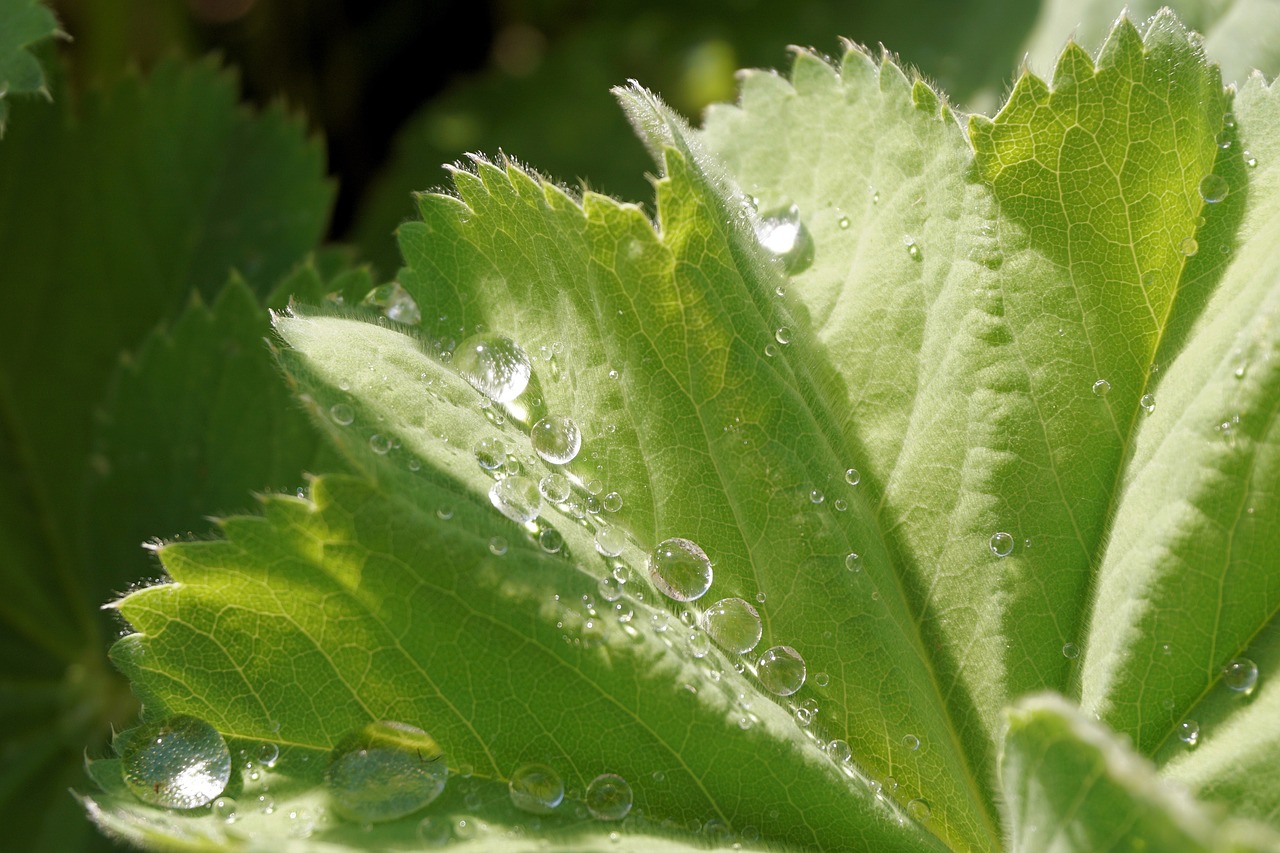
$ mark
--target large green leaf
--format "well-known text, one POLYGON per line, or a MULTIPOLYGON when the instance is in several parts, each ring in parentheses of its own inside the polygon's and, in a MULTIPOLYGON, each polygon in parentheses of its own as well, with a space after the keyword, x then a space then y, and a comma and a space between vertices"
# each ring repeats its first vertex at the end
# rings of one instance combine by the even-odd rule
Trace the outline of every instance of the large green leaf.
POLYGON ((43 92, 47 95, 45 74, 38 59, 29 52, 30 48, 58 34, 57 20, 51 10, 40 0, 0 0, 0 135, 4 134, 9 108, 8 96, 43 92))
MULTIPOLYGON (((1172 15, 1161 14, 1142 32, 1120 21, 1095 61, 1069 45, 1050 84, 1024 74, 999 115, 963 126, 934 90, 854 48, 837 68, 801 51, 789 78, 748 74, 739 106, 716 109, 698 134, 643 89, 621 92, 628 113, 660 161, 655 223, 641 209, 589 193, 578 199, 508 163, 454 169, 455 195, 419 195, 420 220, 401 226, 402 284, 427 320, 419 329, 332 310, 299 308, 277 320, 282 363, 305 406, 358 473, 315 480, 309 496, 267 498, 261 515, 221 521, 222 539, 160 547, 171 581, 132 592, 114 605, 136 630, 113 650, 152 715, 195 713, 250 751, 267 742, 289 748, 270 774, 242 766, 231 793, 242 802, 268 783, 313 816, 305 849, 413 845, 420 814, 358 832, 327 812, 319 767, 346 732, 371 720, 396 719, 431 730, 469 791, 425 812, 430 822, 486 821, 493 846, 599 846, 609 825, 583 824, 575 810, 596 773, 620 772, 635 788, 636 816, 617 829, 638 848, 654 838, 817 849, 954 850, 1269 849, 1268 828, 1218 817, 1177 786, 1268 823, 1279 815, 1276 633, 1277 477, 1276 241, 1280 204, 1275 92, 1256 81, 1235 97, 1172 15), (529 390, 505 404, 484 399, 453 368, 458 342, 482 329, 515 339, 533 362, 529 390), (646 554, 670 535, 694 539, 715 561, 708 598, 673 604, 648 582, 646 554), (730 595, 759 602, 765 639, 749 657, 709 651, 692 624, 707 602, 730 595), (503 784, 528 760, 557 767, 570 789, 564 812, 532 823, 503 801, 503 784), (520 526, 496 512, 490 494, 555 471, 568 475, 572 492, 520 526), (528 429, 545 414, 571 415, 585 440, 573 461, 554 467, 531 452, 528 429), (803 654, 810 679, 792 696, 771 695, 756 655, 781 643, 803 654), (813 252, 774 262, 756 239, 774 215, 795 206, 813 252), (601 557, 593 537, 613 527, 628 535, 618 558, 601 557), (1249 691, 1236 688, 1251 664, 1261 673, 1249 691), (1117 745, 1124 735, 1159 771, 1117 745), (1018 699, 1049 688, 1066 699, 1018 699)), ((102 759, 88 810, 105 827, 155 847, 284 846, 299 824, 277 809, 257 810, 251 826, 208 811, 180 817, 140 804, 118 784, 119 764, 102 759)))

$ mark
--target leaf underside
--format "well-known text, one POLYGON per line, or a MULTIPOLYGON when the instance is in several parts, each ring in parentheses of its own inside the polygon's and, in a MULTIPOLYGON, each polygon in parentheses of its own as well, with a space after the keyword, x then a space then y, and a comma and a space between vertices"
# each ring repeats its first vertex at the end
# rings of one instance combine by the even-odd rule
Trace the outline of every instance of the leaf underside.
MULTIPOLYGON (((114 605, 136 631, 112 650, 149 710, 204 716, 236 744, 272 741, 294 752, 267 776, 315 819, 305 849, 411 844, 421 815, 360 832, 325 816, 318 766, 345 731, 376 718, 428 728, 466 779, 429 821, 484 822, 489 844, 593 846, 611 830, 574 812, 597 773, 621 773, 636 791, 623 841, 866 850, 959 850, 1266 849, 1280 820, 1276 555, 1280 541, 1276 253, 1280 252, 1280 155, 1276 95, 1257 78, 1233 93, 1169 13, 1143 28, 1119 21, 1096 60, 1069 44, 1048 83, 1024 74, 998 115, 962 124, 932 89, 854 48, 836 66, 799 51, 789 78, 748 73, 739 105, 714 108, 696 133, 640 88, 619 93, 630 117, 659 159, 657 218, 590 192, 580 199, 511 165, 478 160, 453 174, 455 193, 418 196, 420 220, 401 226, 402 284, 427 320, 415 329, 349 312, 300 308, 277 319, 282 365, 305 407, 357 474, 316 479, 307 498, 266 497, 260 515, 222 520, 222 539, 164 544, 159 555, 173 582, 134 591, 114 605), (766 646, 794 646, 809 665, 805 688, 782 700, 755 680, 755 656, 697 655, 688 624, 705 604, 728 595, 759 603, 766 646), (489 404, 452 370, 447 353, 481 326, 517 340, 534 362, 531 388, 510 404, 489 404), (670 535, 694 539, 715 561, 715 581, 706 599, 677 607, 648 584, 645 553, 670 535), (543 476, 568 473, 573 494, 522 527, 495 513, 487 495, 496 475, 543 476), (531 760, 557 767, 569 790, 565 811, 529 829, 502 794, 514 769, 531 760), (761 215, 795 206, 813 245, 812 264, 789 275, 754 240, 761 215), (585 440, 573 462, 552 467, 529 450, 528 428, 546 413, 571 415, 585 440), (1243 656, 1258 665, 1259 683, 1245 696, 1222 683, 1223 666, 1243 656), (477 441, 503 441, 510 459, 495 475, 476 463, 477 441), (601 557, 592 536, 608 525, 629 535, 619 558, 601 557), (1172 789, 1169 778, 1235 811, 1232 820, 1172 789), (853 763, 833 761, 824 745, 847 742, 853 763), (1201 735, 1193 750, 1177 737, 1193 719, 1201 735)), ((92 765, 108 785, 85 802, 101 825, 149 844, 208 848, 292 834, 282 810, 228 825, 212 814, 182 819, 141 806, 112 784, 115 763, 92 765)))

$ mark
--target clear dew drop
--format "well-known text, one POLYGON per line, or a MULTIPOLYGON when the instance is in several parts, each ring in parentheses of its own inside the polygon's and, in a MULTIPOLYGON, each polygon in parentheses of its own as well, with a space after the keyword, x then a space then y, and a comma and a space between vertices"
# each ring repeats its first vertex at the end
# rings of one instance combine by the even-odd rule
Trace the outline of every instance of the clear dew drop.
POLYGON ((604 509, 608 512, 615 513, 621 510, 623 503, 623 498, 618 492, 614 491, 608 493, 603 497, 602 502, 604 509))
POLYGON ((806 666, 803 658, 793 647, 783 645, 770 648, 762 654, 757 664, 757 676, 762 686, 770 692, 782 696, 792 695, 803 686, 806 676, 806 666))
POLYGON ((555 770, 543 764, 527 764, 516 770, 510 778, 508 788, 512 804, 522 811, 533 814, 550 814, 563 802, 565 789, 563 780, 555 770))
POLYGON ((730 653, 739 654, 746 654, 756 647, 762 636, 762 625, 759 613, 755 607, 741 598, 731 597, 715 602, 702 614, 701 623, 707 634, 720 646, 730 653))
POLYGON ((256 754, 259 765, 268 769, 274 768, 279 756, 279 747, 275 743, 265 742, 258 747, 256 754))
POLYGON ((847 468, 844 475, 846 483, 852 486, 857 486, 860 482, 861 476, 859 471, 855 468, 847 468))
POLYGON ((416 831, 418 841, 426 848, 438 848, 446 846, 450 841, 453 829, 451 821, 439 816, 426 816, 418 823, 416 831))
POLYGON ((918 261, 922 259, 922 255, 921 250, 915 239, 912 235, 904 235, 902 239, 903 245, 905 246, 909 256, 913 260, 918 261))
POLYGON ((838 764, 849 763, 852 759, 852 753, 850 745, 844 740, 837 739, 831 741, 826 745, 825 750, 827 754, 832 760, 838 764))
POLYGON ((552 464, 561 465, 566 464, 576 457, 581 447, 582 439, 580 430, 571 418, 561 415, 549 415, 536 422, 529 433, 533 448, 541 458, 552 464))
POLYGON ((711 638, 705 631, 694 631, 689 636, 689 647, 693 657, 700 659, 705 657, 710 652, 711 646, 711 638))
POLYGON ((827 687, 830 682, 830 675, 825 672, 820 672, 815 675, 814 680, 815 684, 819 687, 827 687))
POLYGON ((507 452, 505 444, 502 440, 496 437, 486 437, 478 441, 474 448, 474 453, 478 463, 482 468, 488 471, 493 471, 502 467, 506 461, 507 452))
POLYGON ((1247 695, 1253 691, 1258 679, 1258 668, 1254 662, 1246 658, 1235 658, 1223 667, 1222 676, 1223 683, 1230 689, 1247 695))
POLYGON ((355 418, 355 414, 353 409, 350 405, 343 403, 333 404, 329 410, 330 417, 334 423, 340 426, 347 426, 353 423, 355 418))
POLYGON ((775 332, 775 338, 780 345, 787 345, 791 343, 793 336, 791 329, 788 327, 784 326, 778 328, 775 332))
POLYGON ((419 325, 422 318, 418 305, 399 282, 392 283, 378 287, 369 292, 362 301, 361 305, 379 310, 388 319, 408 325, 419 325))
POLYGON ((236 822, 239 818, 238 807, 236 800, 230 797, 218 797, 213 803, 213 811, 214 815, 228 824, 236 822))
POLYGON ((1193 237, 1186 237, 1181 243, 1179 247, 1180 252, 1185 256, 1189 257, 1193 256, 1198 252, 1199 246, 1198 241, 1193 237))
POLYGON ((622 820, 630 812, 633 801, 633 794, 630 784, 623 778, 615 774, 603 774, 593 779, 586 790, 585 803, 590 815, 599 820, 610 821, 622 820))
POLYGON ((391 821, 415 812, 435 800, 445 788, 448 770, 442 749, 427 732, 405 723, 390 721, 368 723, 344 736, 333 749, 325 775, 327 787, 334 810, 343 818, 363 824, 391 821))
POLYGON ((1006 557, 1010 555, 1014 549, 1015 543, 1014 537, 1010 534, 1006 532, 997 532, 990 537, 989 544, 990 550, 998 557, 1006 557))
POLYGON ((907 812, 915 821, 922 822, 928 820, 931 815, 931 809, 927 801, 917 798, 909 801, 907 805, 907 812))
POLYGON ((554 504, 559 504, 565 502, 571 494, 571 483, 565 475, 558 473, 551 473, 541 479, 538 485, 540 493, 546 500, 554 504))
POLYGON ((374 453, 381 455, 386 455, 392 449, 393 441, 391 437, 378 434, 372 434, 369 439, 369 444, 374 453))
POLYGON ((920 741, 918 737, 912 734, 907 734, 902 739, 903 746, 910 751, 915 751, 919 749, 920 745, 920 741))
POLYGON ((1257 166, 1258 162, 1257 158, 1248 151, 1247 150, 1243 152, 1244 161, 1247 167, 1253 168, 1257 166))
POLYGON ((1150 415, 1154 411, 1156 402, 1153 394, 1147 393, 1142 396, 1139 401, 1140 406, 1146 414, 1150 415))
POLYGON ((823 503, 825 499, 825 495, 821 490, 813 489, 809 494, 809 501, 815 505, 823 503))
POLYGON ((493 536, 489 541, 488 546, 491 553, 500 557, 505 555, 508 550, 508 544, 505 538, 498 536, 493 536))
POLYGON ((491 400, 501 403, 510 402, 523 393, 528 384, 532 371, 530 360, 524 350, 511 339, 498 335, 481 333, 469 337, 456 347, 452 357, 452 365, 467 382, 491 400))
POLYGON ((1104 397, 1108 395, 1111 389, 1111 383, 1105 379, 1097 379, 1092 386, 1092 393, 1098 397, 1104 397))
POLYGON ((837 220, 839 228, 842 230, 847 230, 851 226, 851 222, 848 216, 841 215, 837 220))
POLYGON ((490 502, 505 516, 518 524, 525 524, 537 518, 541 508, 541 493, 537 483, 528 477, 515 475, 496 481, 489 491, 490 502))
POLYGON ((597 589, 602 599, 607 602, 614 602, 619 600, 622 596, 622 585, 617 579, 610 575, 599 578, 597 585, 597 589))
POLYGON ((618 557, 624 549, 626 544, 626 534, 620 527, 601 527, 595 534, 594 541, 596 550, 605 557, 618 557))
POLYGON ((1177 734, 1178 738, 1189 746, 1196 746, 1200 737, 1200 727, 1198 722, 1192 719, 1188 719, 1179 723, 1177 727, 1177 734))
POLYGON ((554 528, 549 527, 540 531, 538 535, 538 544, 543 551, 549 553, 559 553, 564 544, 564 539, 562 534, 554 528))
POLYGON ((1221 176, 1214 174, 1208 174, 1200 181, 1199 190, 1202 199, 1207 203, 1212 204, 1220 202, 1228 195, 1229 187, 1227 181, 1221 176))
POLYGON ((703 550, 695 543, 684 538, 674 537, 662 541, 648 557, 648 568, 651 579, 660 592, 676 601, 691 601, 699 598, 706 593, 712 584, 713 572, 710 560, 703 550))
POLYGON ((222 793, 230 779, 232 764, 230 752, 221 734, 206 721, 187 715, 178 715, 142 725, 135 731, 122 752, 122 769, 124 781, 136 797, 149 804, 174 809, 191 809, 209 804, 222 793))
POLYGON ((845 566, 848 571, 855 572, 860 570, 861 566, 861 556, 855 552, 851 552, 845 556, 845 566))
POLYGON ((756 225, 756 237, 763 248, 780 261, 788 274, 796 274, 808 268, 813 263, 814 245, 812 237, 801 220, 800 211, 794 204, 786 208, 774 211, 761 216, 756 225))
POLYGON ((1062 653, 1065 658, 1075 660, 1079 655, 1079 650, 1076 644, 1072 643, 1065 643, 1062 648, 1062 653))

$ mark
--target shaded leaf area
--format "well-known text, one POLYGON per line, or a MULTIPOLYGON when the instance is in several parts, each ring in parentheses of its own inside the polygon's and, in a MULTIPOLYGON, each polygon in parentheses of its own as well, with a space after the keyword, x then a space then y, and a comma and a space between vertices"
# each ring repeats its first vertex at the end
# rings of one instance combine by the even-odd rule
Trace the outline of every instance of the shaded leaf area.
POLYGON ((1200 853, 1210 851, 1273 851, 1280 843, 1280 837, 1260 826, 1224 818, 1163 781, 1149 762, 1134 753, 1130 745, 1110 730, 1090 720, 1061 698, 1052 695, 1026 697, 1009 710, 1000 763, 1002 784, 1008 816, 1010 850, 1028 853, 1063 849, 1101 851, 1143 850, 1152 853, 1200 853))
POLYGON ((1272 78, 1280 71, 1280 8, 1266 0, 1237 0, 1231 3, 1221 3, 1214 0, 1138 0, 1124 4, 1112 0, 1046 0, 1040 7, 1039 14, 1024 46, 1028 65, 1033 71, 1048 76, 1069 38, 1091 50, 1101 44, 1122 13, 1134 21, 1146 20, 1165 7, 1171 8, 1188 28, 1203 35, 1204 48, 1211 61, 1220 63, 1224 81, 1240 83, 1256 68, 1272 78))
POLYGON ((651 195, 643 152, 607 91, 631 78, 664 95, 685 115, 695 116, 709 103, 731 97, 736 68, 775 65, 786 43, 834 49, 836 35, 892 46, 962 100, 980 89, 999 90, 1019 59, 1018 47, 1034 19, 1035 4, 985 1, 916 0, 892 6, 811 1, 798 3, 737 3, 606 5, 579 26, 555 19, 560 9, 524 10, 530 17, 498 35, 493 68, 428 103, 401 131, 396 151, 365 199, 352 236, 366 255, 388 275, 400 262, 393 234, 397 226, 414 215, 410 193, 439 186, 445 177, 440 167, 476 151, 504 151, 548 175, 629 200, 647 200, 651 195))
POLYGON ((9 96, 39 93, 48 94, 44 69, 37 58, 30 52, 30 48, 48 40, 59 34, 57 18, 41 0, 0 0, 0 137, 4 134, 9 114, 9 96))
MULTIPOLYGON (((24 103, 0 150, 0 242, 9 279, 10 319, 0 347, 0 571, 7 592, 0 606, 0 702, 6 741, 0 780, 0 815, 12 826, 11 843, 22 849, 72 849, 102 841, 66 791, 82 779, 83 749, 135 714, 136 703, 104 657, 106 622, 96 611, 104 598, 158 569, 140 547, 147 538, 205 528, 208 511, 244 506, 248 489, 295 488, 319 446, 275 373, 264 342, 269 318, 243 280, 219 297, 230 268, 240 269, 259 294, 277 286, 320 237, 329 198, 320 148, 306 140, 298 123, 274 111, 258 118, 240 109, 229 77, 207 64, 193 67, 166 66, 145 83, 134 79, 72 104, 24 103), (240 423, 234 458, 210 462, 209 446, 225 449, 230 436, 209 433, 194 411, 219 424, 240 423), (158 322, 173 320, 168 331, 152 332, 158 322), (119 365, 122 351, 142 350, 119 365)), ((349 266, 349 262, 329 252, 322 264, 349 266)))
MULTIPOLYGON (((947 689, 971 750, 989 766, 1004 704, 1021 693, 1047 687, 1075 694, 1150 755, 1219 678, 1222 667, 1272 621, 1276 608, 1272 445, 1274 321, 1273 240, 1267 239, 1276 199, 1261 151, 1274 137, 1272 93, 1255 80, 1236 98, 1234 119, 1215 73, 1169 16, 1152 22, 1143 42, 1133 26, 1121 21, 1095 63, 1074 45, 1059 60, 1052 87, 1024 76, 996 120, 974 120, 975 173, 967 173, 968 147, 945 119, 939 127, 933 94, 854 52, 837 73, 807 54, 798 55, 790 80, 749 75, 739 107, 712 109, 703 138, 764 212, 796 204, 815 245, 813 266, 793 276, 787 290, 830 363, 829 394, 848 403, 845 426, 866 448, 865 482, 881 492, 880 514, 915 585, 923 628, 942 648, 944 683, 968 686, 969 701, 947 689), (1230 189, 1224 201, 1205 202, 1200 183, 1211 174, 1230 189), (1010 557, 992 554, 995 533, 1006 533, 1010 557), (829 180, 840 167, 854 170, 848 181, 829 180), (1253 375, 1231 378, 1247 362, 1253 375)), ((1271 819, 1277 788, 1263 784, 1245 813, 1271 819)))

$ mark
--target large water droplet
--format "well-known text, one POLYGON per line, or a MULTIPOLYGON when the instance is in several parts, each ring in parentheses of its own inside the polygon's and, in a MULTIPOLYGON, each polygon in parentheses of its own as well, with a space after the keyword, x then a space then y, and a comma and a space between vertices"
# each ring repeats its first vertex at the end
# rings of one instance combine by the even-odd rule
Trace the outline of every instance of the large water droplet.
POLYGON ((326 782, 334 810, 344 818, 361 823, 373 823, 394 820, 417 811, 437 798, 445 787, 448 771, 443 751, 431 735, 415 727, 399 722, 380 721, 370 723, 344 736, 333 749, 326 772, 326 782))
POLYGON ((675 537, 662 541, 648 557, 649 574, 658 590, 676 601, 692 601, 704 595, 711 586, 713 574, 711 563, 704 551, 695 543, 684 538, 675 537))
POLYGON ((1015 541, 1013 536, 1006 532, 997 532, 990 537, 989 546, 991 551, 998 557, 1005 557, 1012 553, 1015 545, 1015 541))
POLYGON ((509 338, 486 333, 481 333, 466 339, 453 351, 452 364, 461 376, 479 391, 494 401, 502 403, 512 401, 524 391, 528 384, 531 374, 531 364, 527 355, 521 347, 509 338))
POLYGON ((931 814, 931 809, 927 801, 917 798, 908 802, 907 807, 908 814, 914 819, 919 822, 927 821, 931 814))
POLYGON ((790 274, 801 272, 812 264, 814 252, 814 244, 811 236, 802 222, 798 208, 793 205, 787 208, 769 213, 761 217, 756 226, 756 238, 766 250, 781 261, 785 270, 790 274))
POLYGON ((1246 658, 1236 658, 1229 662, 1223 669, 1222 678, 1225 685, 1235 691, 1247 694, 1252 692, 1258 680, 1258 668, 1254 662, 1246 658))
POLYGON ((486 470, 493 471, 503 466, 506 461, 506 448, 504 442, 498 437, 486 437, 477 442, 474 448, 474 452, 479 465, 486 470))
POLYGON ((792 695, 803 686, 806 675, 806 666, 802 657, 794 648, 787 646, 775 646, 764 652, 757 663, 757 676, 762 686, 774 694, 783 696, 792 695))
POLYGON ((1210 204, 1220 202, 1228 195, 1229 187, 1227 181, 1221 176, 1214 174, 1209 174, 1204 177, 1200 183, 1199 188, 1200 195, 1205 202, 1210 204))
POLYGON ((397 281, 373 289, 362 301, 362 305, 380 310, 389 320, 409 325, 418 325, 422 319, 420 310, 415 301, 397 281))
POLYGON ((513 805, 520 810, 534 814, 549 814, 561 804, 564 796, 564 782, 556 771, 543 764, 529 764, 521 767, 512 774, 509 783, 509 792, 513 805))
POLYGON ((762 623, 757 609, 743 599, 733 597, 723 599, 711 605, 702 615, 702 623, 705 630, 715 642, 727 651, 737 654, 744 654, 756 647, 762 636, 762 623))
POLYGON ((517 475, 513 475, 495 482, 489 492, 490 501, 504 516, 519 524, 525 524, 537 518, 541 507, 541 495, 538 484, 530 478, 517 475))
POLYGON ((231 754, 221 734, 206 721, 187 715, 179 715, 141 725, 127 742, 122 754, 123 776, 127 785, 138 798, 149 804, 167 808, 190 809, 208 804, 221 794, 231 776, 231 754))
POLYGON ((563 465, 573 460, 578 453, 581 446, 581 432, 572 419, 562 415, 549 415, 536 422, 530 432, 531 443, 538 455, 551 464, 563 465))
POLYGON ((622 820, 630 812, 633 801, 633 793, 628 781, 615 774, 603 774, 593 779, 586 791, 586 806, 592 816, 600 820, 613 821, 622 820))
POLYGON ((601 527, 596 533, 594 539, 596 550, 601 554, 607 557, 618 557, 624 549, 626 544, 626 534, 620 527, 601 527))

